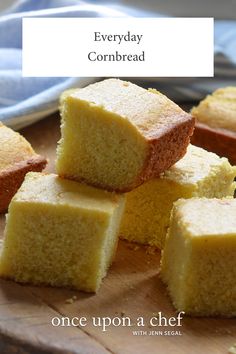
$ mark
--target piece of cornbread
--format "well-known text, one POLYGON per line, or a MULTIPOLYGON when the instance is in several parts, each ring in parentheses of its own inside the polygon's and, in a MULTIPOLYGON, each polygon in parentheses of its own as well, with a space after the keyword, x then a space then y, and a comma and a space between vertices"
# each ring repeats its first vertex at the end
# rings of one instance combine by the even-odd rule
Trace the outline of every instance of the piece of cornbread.
POLYGON ((213 128, 221 128, 226 129, 230 131, 236 132, 236 87, 227 87, 218 89, 199 103, 199 105, 193 108, 191 112, 196 118, 197 122, 203 123, 213 128))
POLYGON ((21 187, 10 203, 3 248, 0 260, 0 276, 24 283, 42 284, 67 287, 73 288, 90 292, 96 292, 113 258, 117 243, 118 234, 124 203, 124 196, 114 194, 72 181, 64 180, 53 174, 28 173, 21 187))
POLYGON ((216 153, 220 156, 226 156, 232 164, 236 164, 236 87, 227 87, 216 90, 212 95, 208 95, 204 100, 200 102, 198 106, 193 108, 191 112, 196 119, 196 125, 192 139, 192 143, 205 149, 216 153))
POLYGON ((172 213, 170 226, 164 250, 162 254, 161 267, 161 276, 163 280, 167 285, 170 296, 176 309, 180 311, 185 311, 186 314, 204 316, 218 315, 225 316, 236 316, 236 199, 218 199, 194 198, 186 200, 179 200, 174 205, 172 213))
POLYGON ((0 122, 0 213, 5 212, 7 209, 11 199, 17 190, 20 186, 24 178, 25 174, 29 171, 42 171, 45 166, 46 166, 47 160, 43 157, 35 153, 28 141, 22 136, 20 134, 5 126, 0 122))
POLYGON ((146 181, 158 175, 177 161, 185 154, 194 125, 194 119, 161 93, 154 90, 146 90, 131 83, 115 79, 108 79, 79 90, 74 90, 63 95, 61 101, 62 129, 62 137, 58 145, 56 168, 59 175, 63 177, 80 181, 106 189, 120 191, 129 191, 146 181))
POLYGON ((233 195, 235 188, 235 184, 233 181, 236 175, 236 167, 232 167, 226 158, 220 158, 214 154, 189 144, 186 155, 172 167, 161 175, 161 177, 151 180, 132 191, 127 194, 127 198, 126 207, 121 228, 121 237, 128 240, 155 246, 162 248, 164 244, 173 202, 180 198, 203 197, 207 197, 211 198, 216 197, 220 198, 233 195))

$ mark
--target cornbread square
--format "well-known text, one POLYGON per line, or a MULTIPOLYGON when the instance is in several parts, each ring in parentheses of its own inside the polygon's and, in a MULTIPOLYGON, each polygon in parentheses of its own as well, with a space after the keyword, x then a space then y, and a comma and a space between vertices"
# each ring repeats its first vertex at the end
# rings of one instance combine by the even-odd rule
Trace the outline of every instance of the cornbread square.
POLYGON ((28 141, 22 136, 20 134, 5 126, 0 122, 0 213, 5 212, 7 209, 11 199, 18 189, 23 181, 26 173, 30 171, 42 171, 45 166, 46 166, 47 160, 39 155, 35 153, 28 141))
POLYGON ((200 102, 198 106, 193 108, 191 112, 196 119, 196 126, 191 140, 193 144, 199 146, 223 156, 227 157, 232 164, 236 164, 236 87, 227 87, 216 90, 212 95, 208 95, 204 100, 200 102))
POLYGON ((236 87, 227 87, 218 89, 211 94, 213 95, 208 95, 205 99, 200 102, 198 106, 194 107, 191 112, 195 116, 197 121, 205 124, 213 128, 222 128, 236 133, 236 87))
POLYGON ((161 93, 154 90, 146 90, 128 82, 115 79, 108 79, 79 90, 73 90, 63 95, 61 101, 61 109, 62 122, 61 126, 62 136, 57 151, 56 169, 58 174, 63 177, 74 180, 81 181, 109 190, 113 190, 123 192, 131 190, 144 182, 158 175, 177 161, 185 154, 188 143, 194 127, 194 119, 161 93))
POLYGON ((236 315, 236 199, 218 199, 194 198, 187 200, 179 200, 174 205, 171 218, 171 223, 161 261, 161 276, 163 280, 167 285, 170 296, 176 309, 190 315, 205 316, 209 316, 218 315, 231 317, 236 315))
POLYGON ((147 182, 127 194, 127 199, 126 206, 121 228, 121 237, 128 240, 163 248, 165 242, 166 232, 169 226, 170 213, 174 202, 180 198, 203 197, 216 198, 221 198, 227 196, 233 196, 235 186, 234 179, 236 175, 236 167, 232 167, 226 158, 220 158, 214 154, 192 145, 189 145, 185 156, 168 170, 163 173, 160 177, 147 182))
POLYGON ((89 292, 96 292, 113 258, 116 248, 120 221, 124 205, 124 197, 75 182, 62 179, 53 174, 28 173, 23 184, 10 203, 3 248, 0 260, 0 276, 24 283, 41 284, 64 287, 68 287, 89 292))

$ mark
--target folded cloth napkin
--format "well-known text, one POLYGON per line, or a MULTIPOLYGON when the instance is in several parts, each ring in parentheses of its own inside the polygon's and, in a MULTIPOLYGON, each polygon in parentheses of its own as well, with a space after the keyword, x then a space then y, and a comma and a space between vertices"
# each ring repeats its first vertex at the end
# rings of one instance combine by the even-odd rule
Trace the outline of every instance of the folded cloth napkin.
MULTIPOLYGON (((118 0, 116 3, 107 1, 104 5, 95 5, 92 1, 66 0, 20 0, 1 14, 0 19, 0 120, 15 129, 19 129, 33 123, 42 118, 56 111, 58 106, 58 97, 63 90, 73 87, 82 87, 100 78, 22 78, 21 73, 21 54, 22 36, 21 32, 22 18, 27 16, 34 17, 121 17, 128 16, 151 17, 162 16, 159 14, 147 12, 125 6, 120 6, 118 0)), ((215 21, 215 52, 221 54, 216 56, 216 79, 197 79, 146 78, 145 84, 156 87, 178 102, 198 100, 219 86, 235 85, 236 64, 236 21, 215 21)))

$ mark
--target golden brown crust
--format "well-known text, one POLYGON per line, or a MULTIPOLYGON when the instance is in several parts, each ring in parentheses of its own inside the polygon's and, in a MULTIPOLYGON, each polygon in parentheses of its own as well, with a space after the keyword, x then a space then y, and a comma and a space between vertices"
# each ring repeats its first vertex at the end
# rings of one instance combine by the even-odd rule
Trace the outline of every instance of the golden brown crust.
POLYGON ((40 172, 46 167, 47 161, 45 158, 38 155, 33 156, 28 159, 15 164, 12 167, 0 172, 0 214, 6 211, 11 200, 14 195, 18 189, 21 185, 24 179, 26 173, 30 171, 40 172))
MULTIPOLYGON (((136 186, 141 184, 150 179, 157 177, 164 171, 168 169, 184 156, 190 141, 190 138, 193 133, 195 123, 195 119, 184 111, 183 116, 183 120, 178 122, 174 128, 172 127, 164 134, 159 137, 150 138, 150 144, 149 155, 146 161, 145 167, 136 182, 136 186)), ((178 120, 181 118, 178 114, 178 120)))
POLYGON ((207 150, 215 153, 222 157, 227 157, 232 165, 236 165, 236 133, 225 129, 217 128, 212 128, 202 123, 196 123, 194 134, 191 139, 191 143, 195 145, 203 148, 207 150))

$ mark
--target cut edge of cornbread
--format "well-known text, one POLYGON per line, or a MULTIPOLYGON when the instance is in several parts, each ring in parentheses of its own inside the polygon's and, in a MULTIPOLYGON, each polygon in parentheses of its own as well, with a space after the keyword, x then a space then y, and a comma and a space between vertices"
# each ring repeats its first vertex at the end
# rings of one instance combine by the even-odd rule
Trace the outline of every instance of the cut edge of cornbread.
POLYGON ((129 166, 131 170, 127 170, 126 178, 128 182, 127 184, 131 186, 135 176, 139 175, 145 159, 147 155, 147 147, 144 139, 135 127, 128 120, 122 119, 114 112, 104 111, 104 107, 95 105, 90 108, 90 104, 84 101, 78 100, 70 95, 64 99, 64 103, 61 109, 61 114, 62 118, 61 127, 62 136, 57 149, 57 155, 56 166, 57 172, 60 176, 83 183, 87 183, 103 189, 120 191, 127 186, 112 188, 107 181, 103 184, 100 180, 106 181, 110 173, 113 180, 121 181, 123 177, 123 171, 129 166), (117 155, 118 151, 122 158, 113 160, 111 165, 110 157, 113 153, 117 155), (84 175, 88 175, 90 170, 94 171, 95 175, 88 178, 84 175), (93 142, 91 147, 87 144, 88 138, 87 133, 93 142), (98 154, 102 145, 104 148, 104 154, 98 154), (78 139, 78 132, 83 132, 83 138, 78 139), (123 149, 121 144, 122 140, 127 142, 123 149), (77 114, 78 110, 80 113, 81 120, 77 119, 77 114), (128 164, 127 162, 127 155, 132 155, 128 164), (105 140, 104 137, 108 130, 109 134, 105 140), (128 133, 132 138, 127 139, 128 133), (87 112, 82 116, 81 112, 87 112), (93 118, 100 117, 99 120, 93 118), (139 148, 139 154, 136 153, 139 148), (97 148, 94 150, 95 144, 97 148))
POLYGON ((166 241, 165 247, 162 251, 160 276, 167 287, 168 292, 175 308, 179 311, 184 311, 186 314, 196 316, 211 316, 236 317, 236 288, 234 284, 236 277, 235 257, 236 245, 236 223, 232 213, 236 214, 236 200, 232 198, 217 199, 197 198, 192 198, 187 200, 181 199, 174 203, 171 215, 171 222, 166 241), (228 226, 224 229, 230 210, 231 214, 232 225, 228 226), (220 211, 221 215, 214 212, 214 205, 220 211), (220 235, 218 229, 218 221, 221 234, 220 235), (199 219, 201 216, 205 220, 199 219), (234 207, 233 212, 231 206, 234 207), (210 226, 208 229, 208 222, 210 226))
POLYGON ((97 292, 100 285, 114 256, 117 244, 119 227, 124 207, 125 196, 117 195, 103 191, 71 181, 65 181, 52 174, 28 173, 26 180, 10 204, 3 247, 0 258, 0 276, 7 279, 11 279, 18 282, 39 285, 47 285, 72 288, 89 292, 97 292), (34 199, 34 188, 31 189, 31 201, 27 200, 27 188, 31 187, 29 181, 33 178, 48 178, 53 180, 42 187, 41 193, 37 192, 34 199), (55 199, 64 198, 63 202, 52 202, 53 196, 49 196, 47 201, 47 192, 53 185, 55 179, 60 182, 55 191, 55 199), (78 203, 77 196, 73 196, 72 190, 67 191, 63 189, 60 197, 60 183, 67 189, 69 185, 78 190, 82 200, 78 203), (91 200, 97 198, 91 196, 88 190, 102 198, 91 208, 91 200), (107 205, 99 205, 106 201, 107 198, 107 205), (84 253, 80 253, 81 246, 84 253), (45 237, 46 242, 41 238, 45 237), (81 234, 83 225, 84 230, 81 234))

